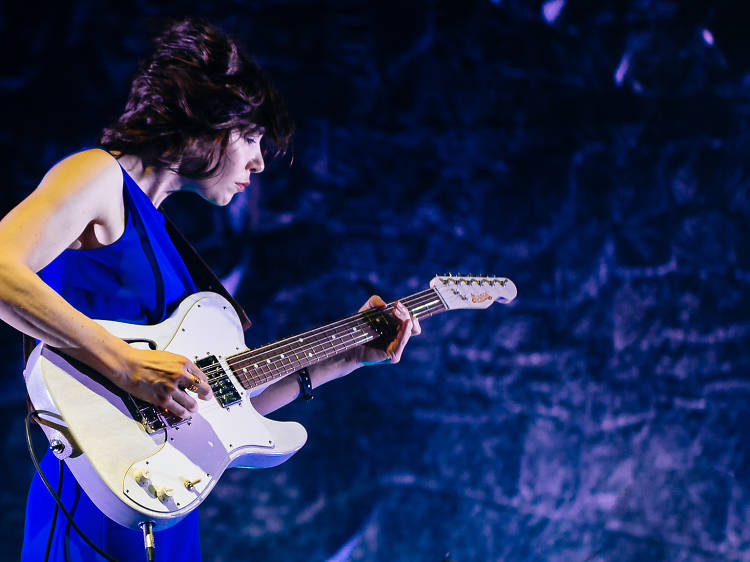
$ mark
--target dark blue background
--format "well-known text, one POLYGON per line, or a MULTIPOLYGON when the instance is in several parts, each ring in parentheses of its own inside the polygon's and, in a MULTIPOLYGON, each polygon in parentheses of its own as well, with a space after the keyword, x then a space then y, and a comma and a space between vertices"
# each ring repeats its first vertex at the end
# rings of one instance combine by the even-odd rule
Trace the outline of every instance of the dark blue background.
MULTIPOLYGON (((748 124, 750 117, 750 60, 744 12, 725 2, 529 2, 513 0, 462 2, 244 2, 104 3, 81 0, 13 13, 8 5, 0 9, 3 196, 4 213, 33 188, 49 166, 68 152, 93 143, 100 128, 120 114, 131 75, 165 16, 204 15, 238 37, 255 55, 287 97, 298 125, 294 163, 275 162, 228 209, 211 208, 187 195, 169 202, 169 211, 221 275, 226 277, 255 322, 247 344, 258 344, 347 315, 375 291, 388 300, 425 288, 433 274, 458 271, 509 276, 520 287, 517 302, 480 312, 455 311, 429 320, 398 366, 367 368, 317 391, 314 402, 288 406, 275 417, 302 421, 311 435, 306 448, 278 469, 228 472, 200 512, 205 560, 741 560, 750 558, 750 437, 747 426, 750 307, 748 124)), ((32 473, 22 436, 23 396, 18 340, 3 327, 2 455, 8 466, 0 494, 1 532, 12 559, 20 548, 25 490, 32 473)))

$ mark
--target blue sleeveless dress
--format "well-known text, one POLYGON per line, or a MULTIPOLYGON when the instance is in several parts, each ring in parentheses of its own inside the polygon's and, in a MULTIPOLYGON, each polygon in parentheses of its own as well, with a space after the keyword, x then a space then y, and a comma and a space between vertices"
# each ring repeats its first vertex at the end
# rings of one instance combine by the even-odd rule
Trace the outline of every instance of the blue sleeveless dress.
MULTIPOLYGON (((126 212, 126 225, 123 235, 111 245, 91 250, 66 250, 39 273, 41 278, 81 312, 92 318, 140 324, 153 324, 161 321, 169 315, 184 297, 195 292, 196 288, 182 260, 166 232, 163 216, 128 174, 123 170, 123 194, 126 212)), ((113 558, 124 561, 145 560, 142 532, 119 526, 97 510, 65 465, 63 474, 62 497, 65 506, 73 515, 76 522, 92 541, 113 558)), ((22 561, 37 562, 44 558, 55 502, 36 473, 30 488, 27 504, 22 561)), ((198 516, 196 510, 176 525, 163 531, 155 531, 156 557, 160 560, 178 560, 182 562, 197 562, 201 560, 198 530, 198 516)), ((104 560, 82 540, 60 511, 56 523, 50 557, 52 561, 98 562, 104 560)), ((41 462, 42 470, 56 491, 58 484, 58 461, 49 450, 41 462)))

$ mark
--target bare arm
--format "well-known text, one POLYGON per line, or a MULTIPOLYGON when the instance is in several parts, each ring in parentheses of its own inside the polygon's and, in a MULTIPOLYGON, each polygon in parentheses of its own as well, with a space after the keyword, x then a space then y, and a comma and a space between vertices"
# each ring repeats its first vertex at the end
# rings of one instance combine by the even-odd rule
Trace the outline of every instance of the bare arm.
POLYGON ((16 328, 53 346, 90 365, 118 386, 140 397, 183 415, 196 408, 195 400, 179 389, 181 385, 190 386, 193 374, 203 380, 199 386, 203 398, 211 394, 200 369, 185 358, 165 352, 153 352, 134 349, 74 308, 42 281, 36 273, 68 247, 78 248, 84 243, 104 245, 116 239, 124 226, 122 202, 122 173, 114 158, 102 150, 87 150, 73 155, 58 163, 44 178, 37 189, 0 221, 0 318, 16 328))

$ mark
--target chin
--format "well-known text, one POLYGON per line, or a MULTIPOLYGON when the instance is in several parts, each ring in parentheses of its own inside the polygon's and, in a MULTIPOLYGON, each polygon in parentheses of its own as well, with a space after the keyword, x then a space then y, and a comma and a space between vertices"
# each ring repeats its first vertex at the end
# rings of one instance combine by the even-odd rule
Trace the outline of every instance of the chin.
POLYGON ((234 197, 234 193, 230 194, 223 194, 216 197, 210 197, 204 198, 213 205, 222 207, 226 206, 231 202, 234 197))

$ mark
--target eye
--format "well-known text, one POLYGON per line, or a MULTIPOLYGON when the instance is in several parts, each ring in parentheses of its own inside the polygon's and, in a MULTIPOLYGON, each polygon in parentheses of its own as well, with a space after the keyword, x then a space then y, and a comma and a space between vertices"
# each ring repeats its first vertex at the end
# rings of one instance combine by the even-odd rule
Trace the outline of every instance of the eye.
POLYGON ((252 132, 245 133, 245 137, 246 143, 259 145, 263 137, 263 132, 257 131, 252 132))

